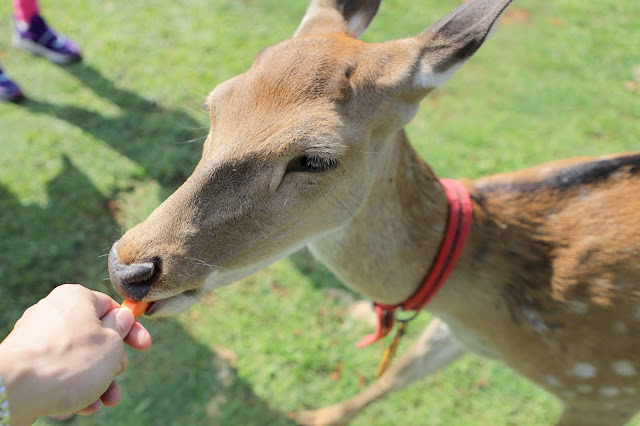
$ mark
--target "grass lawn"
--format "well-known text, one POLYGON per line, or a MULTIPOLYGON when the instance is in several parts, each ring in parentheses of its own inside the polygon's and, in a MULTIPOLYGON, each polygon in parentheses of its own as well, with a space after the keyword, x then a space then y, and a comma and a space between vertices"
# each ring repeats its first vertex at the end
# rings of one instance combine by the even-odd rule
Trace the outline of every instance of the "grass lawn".
MULTIPOLYGON (((41 0, 44 14, 52 25, 83 45, 85 62, 62 68, 10 48, 10 2, 0 2, 0 64, 23 88, 30 99, 19 105, 0 105, 0 337, 7 334, 24 309, 62 282, 78 282, 113 295, 106 270, 106 256, 112 242, 129 227, 143 219, 187 177, 198 161, 209 118, 201 106, 209 89, 248 68, 259 50, 292 35, 306 8, 306 1, 246 0, 189 1, 41 0)), ((222 289, 179 318, 161 321, 144 320, 155 340, 150 352, 130 353, 131 365, 121 378, 124 400, 119 407, 71 421, 72 425, 257 425, 290 424, 286 413, 341 401, 371 382, 384 344, 356 351, 353 344, 370 329, 347 314, 347 304, 328 290, 342 285, 304 250, 239 283, 222 289)), ((567 157, 638 150, 640 146, 640 85, 633 72, 640 65, 639 2, 635 0, 558 0, 551 2, 517 0, 496 34, 450 83, 427 99, 408 131, 417 149, 442 177, 476 177, 567 157)), ((439 373, 394 395, 363 412, 354 425, 551 425, 561 409, 553 398, 496 363, 470 355, 439 373)), ((378 16, 364 38, 371 42, 415 35, 461 2, 454 0, 411 1, 391 0, 383 2, 378 16)), ((414 336, 429 319, 425 313, 410 329, 414 336)), ((57 424, 44 418, 39 425, 57 424)))

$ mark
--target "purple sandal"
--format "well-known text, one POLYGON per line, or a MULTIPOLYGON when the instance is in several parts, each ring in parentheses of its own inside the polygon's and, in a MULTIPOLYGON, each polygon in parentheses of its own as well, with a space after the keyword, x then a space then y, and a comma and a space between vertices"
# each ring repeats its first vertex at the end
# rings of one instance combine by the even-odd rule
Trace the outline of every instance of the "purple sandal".
POLYGON ((51 30, 43 18, 39 15, 34 15, 28 24, 16 21, 12 42, 14 47, 18 48, 46 58, 52 62, 58 64, 68 64, 80 61, 82 57, 80 50, 76 44, 62 35, 57 34, 51 30))

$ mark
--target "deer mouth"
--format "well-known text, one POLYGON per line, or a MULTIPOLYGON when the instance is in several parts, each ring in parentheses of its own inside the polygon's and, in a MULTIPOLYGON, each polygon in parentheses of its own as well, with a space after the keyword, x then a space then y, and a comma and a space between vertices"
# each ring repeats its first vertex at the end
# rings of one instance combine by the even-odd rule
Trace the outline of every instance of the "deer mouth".
POLYGON ((167 298, 157 300, 153 301, 145 313, 146 316, 163 317, 174 316, 186 310, 199 301, 203 294, 198 290, 192 289, 167 298))

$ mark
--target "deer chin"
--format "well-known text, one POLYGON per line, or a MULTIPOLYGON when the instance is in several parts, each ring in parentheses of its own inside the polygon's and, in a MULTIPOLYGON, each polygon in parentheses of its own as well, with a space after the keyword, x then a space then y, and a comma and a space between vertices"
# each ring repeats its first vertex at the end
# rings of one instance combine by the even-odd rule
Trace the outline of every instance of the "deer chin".
POLYGON ((162 317, 168 317, 177 315, 185 311, 198 302, 206 293, 200 290, 194 290, 192 289, 164 299, 154 300, 145 313, 145 315, 157 318, 162 317))
POLYGON ((272 259, 233 270, 217 270, 212 272, 206 279, 204 283, 200 288, 187 290, 180 293, 169 296, 164 296, 160 293, 144 315, 156 317, 168 317, 177 315, 187 310, 192 306, 199 302, 201 298, 219 288, 240 280, 265 267, 279 258, 285 256, 288 252, 272 259))

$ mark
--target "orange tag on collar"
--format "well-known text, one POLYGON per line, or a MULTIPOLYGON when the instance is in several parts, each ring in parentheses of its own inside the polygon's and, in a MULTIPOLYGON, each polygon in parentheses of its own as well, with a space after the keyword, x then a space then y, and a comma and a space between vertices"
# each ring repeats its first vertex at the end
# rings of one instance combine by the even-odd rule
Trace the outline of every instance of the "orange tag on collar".
POLYGON ((394 309, 396 308, 387 309, 386 305, 384 306, 374 302, 374 311, 377 317, 376 329, 373 334, 366 335, 363 339, 356 344, 356 347, 361 348, 369 345, 383 338, 392 330, 394 323, 394 309))
POLYGON ((397 331, 393 339, 388 346, 385 351, 382 358, 380 363, 376 375, 376 379, 380 377, 387 369, 391 364, 392 360, 395 355, 400 342, 405 333, 408 322, 402 322, 397 331))

